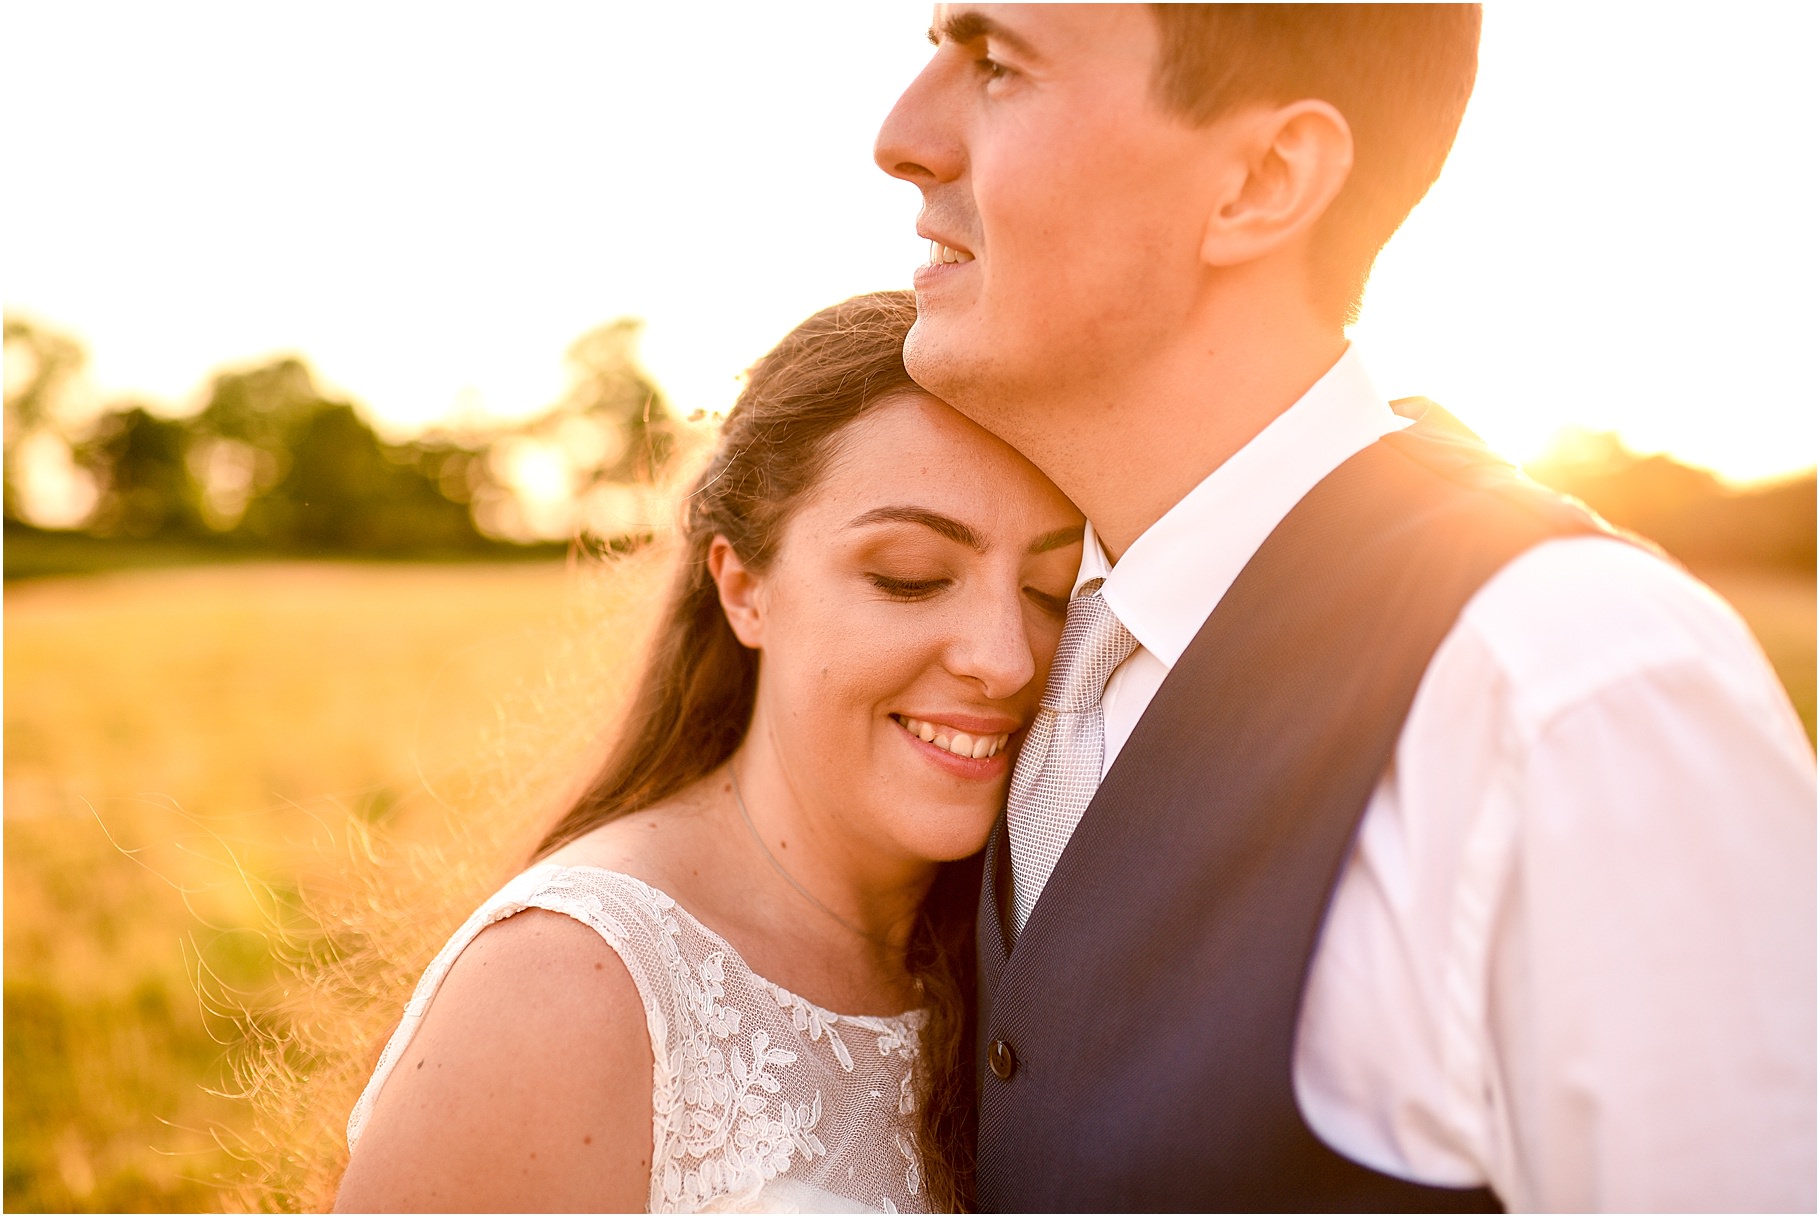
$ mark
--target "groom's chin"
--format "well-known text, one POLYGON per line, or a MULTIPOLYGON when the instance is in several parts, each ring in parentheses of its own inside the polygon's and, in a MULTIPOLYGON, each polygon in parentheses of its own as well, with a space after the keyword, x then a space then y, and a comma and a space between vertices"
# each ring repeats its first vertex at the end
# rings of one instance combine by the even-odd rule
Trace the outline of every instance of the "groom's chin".
POLYGON ((982 381, 983 361, 967 352, 962 343, 956 342, 953 322, 924 314, 919 316, 905 339, 903 355, 906 370, 915 382, 934 396, 962 410, 971 393, 978 391, 982 381))

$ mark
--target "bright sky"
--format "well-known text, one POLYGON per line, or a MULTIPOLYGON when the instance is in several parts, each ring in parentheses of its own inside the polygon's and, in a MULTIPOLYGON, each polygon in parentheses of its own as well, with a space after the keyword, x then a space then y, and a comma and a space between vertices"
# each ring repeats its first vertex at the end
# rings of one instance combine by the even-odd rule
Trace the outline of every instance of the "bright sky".
MULTIPOLYGON (((683 410, 726 408, 738 373, 805 314, 858 291, 904 285, 927 249, 913 234, 917 195, 870 164, 876 126, 927 56, 928 5, 900 2, 762 5, 223 3, 9 5, 0 86, 7 124, 0 288, 6 307, 78 336, 89 349, 93 392, 184 405, 214 370, 294 350, 398 436, 459 410, 521 416, 561 393, 563 350, 591 326, 628 313, 646 318, 645 362, 683 410)), ((1702 9, 1500 4, 1487 11, 1480 83, 1447 173, 1381 260, 1356 336, 1387 393, 1435 396, 1512 455, 1527 460, 1565 423, 1618 430, 1640 451, 1666 450, 1740 480, 1812 466, 1820 446, 1811 355, 1820 267, 1812 217, 1811 53, 1819 23, 1808 6, 1702 9)))

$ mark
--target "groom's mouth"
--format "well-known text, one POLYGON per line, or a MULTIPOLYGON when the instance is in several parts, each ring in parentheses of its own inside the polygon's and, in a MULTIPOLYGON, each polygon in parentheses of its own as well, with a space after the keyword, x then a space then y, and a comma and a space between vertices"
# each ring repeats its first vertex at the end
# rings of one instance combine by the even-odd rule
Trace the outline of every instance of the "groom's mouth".
POLYGON ((928 266, 949 265, 974 261, 973 254, 965 250, 947 245, 931 239, 928 266))
POLYGON ((930 237, 929 257, 925 264, 917 268, 913 276, 913 284, 920 293, 927 293, 936 289, 937 285, 953 276, 964 276, 968 274, 967 266, 974 261, 974 254, 965 248, 948 244, 938 238, 930 237))
POLYGON ((1003 752, 1010 734, 972 734, 946 724, 918 719, 893 713, 892 718, 906 731, 927 743, 964 759, 988 759, 1003 752))

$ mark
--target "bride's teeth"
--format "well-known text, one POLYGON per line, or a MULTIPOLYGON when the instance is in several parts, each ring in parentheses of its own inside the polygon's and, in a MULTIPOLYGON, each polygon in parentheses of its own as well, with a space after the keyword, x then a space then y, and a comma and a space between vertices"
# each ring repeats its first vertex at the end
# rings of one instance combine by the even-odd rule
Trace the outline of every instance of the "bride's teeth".
POLYGON ((976 737, 964 732, 938 733, 934 724, 905 716, 898 719, 902 726, 911 734, 957 756, 970 759, 986 759, 1001 753, 1008 741, 1009 735, 984 736, 976 737))

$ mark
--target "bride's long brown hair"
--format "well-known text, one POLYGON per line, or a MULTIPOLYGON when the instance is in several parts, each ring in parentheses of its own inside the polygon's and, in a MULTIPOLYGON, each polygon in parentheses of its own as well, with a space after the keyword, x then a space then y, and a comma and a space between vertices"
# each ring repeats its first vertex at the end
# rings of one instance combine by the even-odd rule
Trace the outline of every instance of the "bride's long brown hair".
MULTIPOLYGON (((792 512, 821 476, 844 428, 880 400, 917 387, 903 366, 902 345, 916 314, 910 292, 886 292, 855 297, 809 317, 754 366, 723 430, 715 454, 687 496, 682 519, 681 562, 620 732, 602 769, 539 844, 538 857, 617 817, 652 806, 706 777, 730 758, 746 735, 752 715, 758 675, 758 655, 737 640, 723 613, 707 561, 712 539, 724 535, 747 569, 766 570, 792 512)), ((980 872, 977 859, 943 866, 913 928, 906 963, 922 986, 928 1012, 919 1064, 918 1138, 932 1208, 958 1210, 971 1205, 974 1144, 969 1014, 973 983, 973 924, 980 872)))

